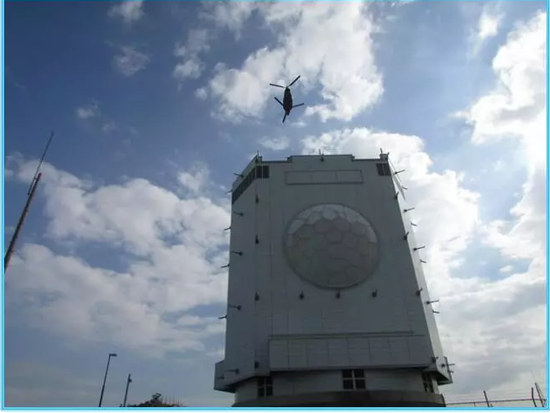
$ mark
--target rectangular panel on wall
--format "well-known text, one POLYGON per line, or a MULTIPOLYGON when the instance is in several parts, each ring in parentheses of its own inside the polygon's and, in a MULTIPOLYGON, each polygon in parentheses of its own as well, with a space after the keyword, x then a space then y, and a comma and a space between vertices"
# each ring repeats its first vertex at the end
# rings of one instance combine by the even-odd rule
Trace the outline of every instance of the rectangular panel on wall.
POLYGON ((363 179, 362 172, 361 170, 339 170, 341 171, 336 171, 337 179, 338 183, 363 183, 363 179))
POLYGON ((286 185, 301 185, 324 184, 338 184, 361 183, 363 182, 363 178, 361 170, 335 170, 331 171, 289 171, 285 173, 286 185))
POLYGON ((289 361, 288 340, 271 340, 269 343, 269 363, 271 369, 289 369, 289 361))
POLYGON ((429 344, 429 338, 425 336, 415 336, 411 337, 407 337, 407 339, 409 350, 409 359, 412 364, 416 364, 420 365, 425 364, 431 364, 430 359, 431 355, 431 348, 429 344))
POLYGON ((329 362, 330 366, 336 367, 350 364, 348 355, 347 342, 345 338, 335 338, 333 339, 328 339, 327 341, 329 357, 329 362))
POLYGON ((312 339, 307 340, 307 350, 308 364, 311 366, 324 366, 329 365, 328 347, 326 340, 312 339))
POLYGON ((338 335, 324 335, 322 336, 301 337, 293 336, 272 338, 269 345, 270 351, 270 368, 274 370, 311 369, 316 369, 365 366, 380 367, 397 366, 402 367, 428 365, 430 362, 426 337, 422 336, 395 335, 385 336, 363 336, 345 338, 338 335), (409 348, 417 353, 411 354, 409 348))
POLYGON ((353 365, 366 365, 371 364, 369 338, 348 338, 348 347, 350 363, 353 365))
POLYGON ((392 363, 389 341, 388 337, 372 337, 369 341, 371 357, 375 365, 388 365, 392 363))
POLYGON ((289 365, 298 368, 305 368, 308 366, 307 359, 307 344, 306 340, 291 340, 288 342, 289 360, 289 365))

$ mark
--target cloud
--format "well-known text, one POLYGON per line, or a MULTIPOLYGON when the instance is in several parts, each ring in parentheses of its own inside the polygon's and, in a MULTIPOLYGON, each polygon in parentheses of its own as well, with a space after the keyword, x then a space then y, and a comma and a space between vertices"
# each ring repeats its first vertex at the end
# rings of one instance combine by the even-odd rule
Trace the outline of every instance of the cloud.
POLYGON ((182 81, 188 78, 195 79, 199 77, 204 69, 204 65, 199 57, 200 53, 209 50, 209 32, 204 29, 195 29, 189 31, 185 44, 177 43, 174 50, 174 55, 182 60, 174 67, 173 75, 178 81, 182 81))
MULTIPOLYGON (((138 178, 119 184, 99 186, 43 163, 43 183, 44 213, 48 220, 45 235, 60 245, 67 241, 72 241, 74 253, 61 253, 39 243, 22 244, 10 265, 11 278, 6 287, 7 305, 25 318, 27 325, 36 328, 44 328, 73 342, 106 342, 150 356, 159 356, 167 352, 210 351, 205 345, 206 339, 223 333, 224 325, 216 316, 200 316, 200 322, 188 323, 196 307, 215 306, 223 313, 227 284, 225 274, 220 268, 226 261, 227 234, 223 230, 230 221, 228 206, 224 202, 191 192, 181 199, 173 192, 138 178), (95 245, 115 254, 124 265, 117 271, 87 262, 78 254, 79 246, 85 249, 87 245, 95 245)), ((27 162, 20 158, 9 158, 10 168, 18 181, 28 183, 37 161, 27 162)), ((199 190, 207 184, 208 170, 203 164, 200 169, 182 172, 182 176, 193 176, 196 182, 183 179, 191 189, 199 190)))
POLYGON ((483 7, 477 23, 477 27, 471 31, 469 42, 470 44, 469 57, 471 58, 477 55, 483 46, 489 39, 494 37, 498 34, 503 15, 497 2, 493 4, 488 4, 483 7))
POLYGON ((288 148, 290 144, 289 140, 286 136, 282 136, 278 138, 271 138, 265 137, 260 140, 259 144, 265 148, 270 149, 274 151, 280 151, 288 148))
POLYGON ((478 39, 485 40, 486 38, 493 37, 497 35, 500 21, 500 16, 493 16, 484 11, 480 18, 478 30, 478 39))
POLYGON ((542 257, 545 245, 546 149, 545 80, 545 48, 546 14, 540 11, 530 20, 518 26, 516 30, 509 35, 507 42, 500 48, 492 63, 498 82, 495 90, 477 100, 464 114, 466 121, 473 127, 472 142, 487 149, 505 139, 511 139, 518 144, 517 156, 523 161, 527 174, 527 179, 523 186, 521 199, 510 211, 512 219, 508 221, 499 220, 489 223, 485 229, 487 243, 498 248, 506 256, 512 258, 525 258, 534 260, 542 257))
POLYGON ((503 273, 509 273, 514 270, 513 266, 509 265, 502 267, 499 271, 503 273))
POLYGON ((545 12, 538 12, 528 21, 520 22, 508 36, 505 44, 500 47, 491 64, 498 80, 494 90, 476 100, 461 116, 472 126, 471 143, 485 151, 487 163, 498 161, 498 146, 505 139, 516 143, 516 155, 525 167, 527 178, 523 185, 521 198, 510 210, 511 219, 490 221, 480 228, 480 236, 485 244, 499 250, 505 260, 525 259, 529 262, 527 271, 513 274, 508 266, 500 270, 511 275, 505 280, 486 287, 485 305, 475 311, 476 321, 471 323, 472 333, 455 347, 470 361, 467 373, 474 375, 481 371, 503 386, 511 385, 503 378, 513 376, 525 378, 529 369, 545 363, 545 301, 544 292, 546 288, 545 265, 546 229, 546 168, 545 77, 545 52, 546 16, 545 12), (475 363, 481 355, 492 360, 492 364, 481 369, 475 363), (526 339, 518 343, 515 339, 518 332, 526 339), (495 324, 487 331, 490 322, 495 324), (468 348, 476 348, 477 354, 468 348), (477 341, 472 337, 479 335, 477 341))
POLYGON ((110 121, 105 123, 104 123, 102 128, 103 132, 107 134, 113 132, 117 128, 116 124, 112 121, 110 121))
POLYGON ((54 364, 49 365, 25 361, 12 361, 6 356, 5 375, 6 379, 5 398, 6 407, 86 407, 95 405, 97 401, 96 391, 98 383, 94 380, 84 379, 64 371, 54 364))
POLYGON ((113 64, 117 71, 123 75, 129 77, 144 69, 147 64, 150 60, 150 56, 142 52, 138 51, 135 47, 127 46, 120 46, 120 53, 113 57, 113 64))
POLYGON ((173 75, 177 80, 181 81, 187 78, 195 79, 201 76, 203 68, 201 61, 194 57, 182 63, 177 64, 174 70, 173 75))
POLYGON ((254 11, 258 6, 259 2, 255 1, 248 1, 244 2, 204 2, 205 12, 200 16, 205 20, 213 21, 220 27, 227 28, 232 31, 233 31, 237 39, 239 39, 242 28, 245 22, 250 18, 254 11))
POLYGON ((406 188, 407 205, 416 208, 409 213, 416 226, 415 231, 416 244, 426 246, 420 255, 425 262, 424 269, 427 278, 430 296, 442 300, 436 309, 440 312, 438 323, 445 353, 452 363, 456 363, 454 383, 449 389, 442 389, 447 394, 478 392, 482 389, 509 389, 525 384, 516 382, 514 377, 524 377, 530 370, 538 368, 544 355, 544 331, 545 287, 543 250, 539 249, 538 256, 524 273, 490 274, 464 273, 463 263, 478 259, 467 248, 484 240, 483 223, 479 217, 480 194, 465 187, 465 174, 451 170, 434 172, 434 162, 424 149, 423 141, 419 136, 404 135, 362 128, 329 131, 318 136, 307 136, 301 142, 303 153, 310 154, 318 152, 352 154, 358 157, 376 157, 380 148, 390 153, 390 158, 396 169, 405 170, 400 176, 406 188), (519 330, 530 338, 519 342, 515 338, 519 330))
MULTIPOLYGON (((307 108, 306 115, 318 115, 322 122, 332 118, 348 121, 375 104, 383 93, 382 78, 374 62, 373 44, 371 36, 376 28, 368 14, 369 4, 352 2, 344 4, 319 3, 303 5, 299 3, 283 3, 257 4, 255 9, 266 25, 278 34, 276 47, 261 47, 246 58, 240 69, 230 68, 219 65, 209 84, 211 95, 218 99, 218 113, 225 119, 239 121, 247 117, 260 117, 273 92, 268 86, 269 82, 288 83, 299 74, 302 78, 295 88, 309 89, 319 84, 322 103, 307 108)), ((227 13, 219 13, 218 18, 231 20, 227 13)), ((242 15, 250 16, 248 12, 242 15)))
POLYGON ((80 119, 90 119, 96 117, 100 115, 100 111, 99 106, 95 101, 95 103, 85 106, 78 107, 75 111, 76 116, 80 119))
POLYGON ((207 99, 208 95, 207 89, 203 87, 201 87, 195 91, 195 95, 198 99, 203 100, 203 101, 207 99))
POLYGON ((108 12, 108 16, 112 18, 121 18, 125 24, 130 25, 140 20, 144 16, 143 7, 143 0, 126 0, 128 1, 123 1, 111 7, 108 12))
POLYGON ((208 168, 205 164, 201 163, 196 163, 187 171, 181 172, 178 177, 178 180, 180 184, 194 195, 198 195, 208 189, 210 176, 210 172, 208 168))

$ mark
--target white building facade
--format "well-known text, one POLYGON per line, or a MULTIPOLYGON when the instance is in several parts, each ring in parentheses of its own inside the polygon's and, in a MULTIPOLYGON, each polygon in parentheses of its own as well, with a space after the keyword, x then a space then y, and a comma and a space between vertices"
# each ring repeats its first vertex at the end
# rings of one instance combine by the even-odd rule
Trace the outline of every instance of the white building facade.
POLYGON ((440 343, 433 309, 422 270, 421 246, 415 244, 413 224, 385 154, 375 159, 356 159, 350 155, 293 156, 284 161, 265 161, 259 156, 253 159, 233 185, 225 359, 216 364, 214 389, 235 394, 235 407, 410 406, 445 406, 438 386, 452 382, 451 372, 440 343))

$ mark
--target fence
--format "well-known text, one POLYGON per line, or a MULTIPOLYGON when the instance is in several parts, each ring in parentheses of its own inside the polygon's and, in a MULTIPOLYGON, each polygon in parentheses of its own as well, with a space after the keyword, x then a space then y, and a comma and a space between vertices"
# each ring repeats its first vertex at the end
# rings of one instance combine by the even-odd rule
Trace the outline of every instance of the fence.
POLYGON ((490 395, 484 390, 477 398, 476 395, 460 396, 446 396, 446 404, 449 408, 458 407, 474 407, 483 408, 492 407, 496 408, 533 407, 545 408, 547 405, 547 399, 540 386, 536 383, 529 391, 515 392, 503 394, 502 393, 490 395))

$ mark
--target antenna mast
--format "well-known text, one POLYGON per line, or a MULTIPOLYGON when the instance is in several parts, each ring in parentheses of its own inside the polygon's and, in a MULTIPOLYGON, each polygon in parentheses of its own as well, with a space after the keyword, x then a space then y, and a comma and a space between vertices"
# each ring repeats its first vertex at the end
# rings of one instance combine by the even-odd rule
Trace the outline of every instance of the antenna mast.
POLYGON ((43 174, 39 171, 54 135, 53 131, 49 138, 46 146, 36 170, 27 193, 27 200, 25 204, 24 208, 20 216, 17 226, 13 235, 10 241, 5 255, 4 264, 4 272, 6 272, 9 265, 10 260, 14 250, 17 239, 22 228, 29 209, 39 182, 43 174))

